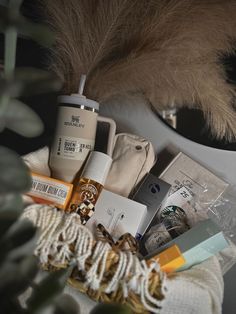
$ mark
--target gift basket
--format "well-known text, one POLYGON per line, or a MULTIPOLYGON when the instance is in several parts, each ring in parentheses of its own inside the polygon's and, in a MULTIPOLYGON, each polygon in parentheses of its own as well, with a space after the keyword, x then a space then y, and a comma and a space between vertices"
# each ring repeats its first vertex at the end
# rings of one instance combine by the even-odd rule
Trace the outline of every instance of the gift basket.
MULTIPOLYGON (((232 185, 183 151, 176 153, 164 167, 159 162, 159 156, 150 139, 142 136, 132 130, 122 130, 122 122, 108 114, 104 117, 99 114, 101 108, 112 104, 115 97, 141 95, 148 106, 159 112, 164 109, 176 109, 186 103, 190 107, 196 106, 203 111, 212 133, 219 138, 225 136, 231 139, 236 133, 234 120, 235 114, 231 105, 235 90, 226 80, 217 58, 220 53, 233 51, 232 39, 235 39, 234 4, 207 1, 203 10, 200 1, 104 1, 76 0, 40 1, 44 17, 54 33, 56 39, 50 54, 50 66, 62 82, 58 104, 57 126, 52 145, 23 156, 23 160, 30 170, 31 178, 30 189, 23 194, 24 209, 21 219, 31 221, 39 232, 34 253, 38 258, 42 269, 48 272, 70 269, 68 284, 98 302, 125 304, 135 313, 190 313, 192 308, 201 311, 204 304, 206 313, 220 313, 223 291, 222 274, 229 270, 236 261, 235 240, 236 223, 233 208, 236 201, 232 185), (219 37, 215 36, 215 18, 209 19, 208 9, 213 7, 220 22, 219 37), (191 43, 194 36, 205 45, 197 47, 191 43), (191 31, 188 25, 194 21, 191 31)), ((6 67, 7 81, 11 83, 11 67, 6 67)), ((134 106, 128 119, 135 120, 136 110, 134 106)), ((30 30, 41 41, 37 27, 30 30)), ((30 112, 32 121, 39 122, 30 112)), ((13 88, 15 98, 20 93, 13 88)), ((20 132, 20 128, 16 126, 12 130, 20 132)), ((29 134, 25 130, 22 135, 29 134)))
MULTIPOLYGON (((112 163, 106 183, 94 206, 91 197, 81 201, 79 195, 85 191, 80 186, 90 185, 86 195, 91 195, 91 183, 96 181, 84 182, 84 173, 88 173, 86 167, 91 167, 94 153, 97 159, 97 152, 91 152, 80 178, 77 190, 64 181, 56 180, 48 176, 50 172, 47 163, 49 152, 48 147, 25 156, 24 160, 32 170, 32 188, 24 198, 27 205, 21 219, 29 219, 40 231, 34 255, 39 257, 41 267, 49 272, 70 267, 72 272, 67 282, 77 290, 86 294, 96 302, 127 304, 134 313, 160 313, 164 302, 170 302, 173 296, 172 287, 180 280, 183 290, 186 284, 184 276, 189 276, 195 300, 198 294, 196 287, 201 277, 201 287, 206 279, 205 294, 212 285, 216 286, 216 278, 230 269, 236 261, 235 239, 235 216, 234 212, 235 194, 232 186, 183 153, 179 153, 159 177, 149 173, 155 161, 155 154, 151 143, 139 136, 121 132, 116 138, 112 156, 116 156, 112 163), (134 177, 135 172, 117 171, 124 161, 131 166, 138 157, 139 162, 134 168, 142 170, 134 177), (62 202, 68 197, 60 191, 64 188, 69 196, 66 206, 62 210, 62 202), (214 256, 213 265, 203 264, 214 256), (140 147, 144 147, 142 158, 140 154, 140 147), (123 154, 126 147, 126 158, 123 154), (135 151, 130 148, 138 147, 135 151), (76 199, 72 194, 76 192, 76 199), (211 278, 211 284, 207 281, 211 278)), ((218 290, 215 297, 211 302, 217 303, 222 295, 218 290)), ((184 303, 186 312, 190 309, 184 303)), ((187 289, 191 288, 188 282, 187 289)), ((216 307, 221 308, 219 303, 216 307)))
MULTIPOLYGON (((69 204, 63 211, 60 205, 48 205, 52 200, 50 189, 60 189, 65 182, 53 179, 44 175, 32 174, 33 184, 25 199, 26 202, 37 202, 26 207, 22 217, 30 220, 40 231, 35 253, 39 257, 42 268, 49 271, 53 271, 71 266, 72 270, 68 283, 94 300, 101 302, 126 304, 136 313, 159 313, 163 305, 163 300, 171 298, 169 289, 175 279, 183 277, 187 269, 194 268, 216 254, 224 273, 235 263, 235 247, 229 239, 233 240, 235 233, 235 225, 230 207, 234 200, 228 196, 229 185, 183 153, 178 154, 159 178, 149 172, 155 161, 153 147, 145 139, 129 134, 117 134, 113 151, 116 155, 116 159, 113 163, 107 180, 111 185, 106 184, 93 208, 88 198, 77 203, 79 193, 84 193, 77 190, 76 199, 68 188, 69 204), (137 179, 131 171, 130 176, 126 173, 127 182, 120 180, 124 175, 122 171, 113 176, 112 169, 124 161, 124 148, 138 146, 149 146, 142 159, 138 156, 140 163, 135 169, 142 169, 142 176, 139 175, 139 188, 135 188, 137 179), (133 197, 121 196, 130 186, 134 192, 129 193, 133 197), (204 188, 204 192, 199 191, 199 185, 204 188), (222 204, 227 203, 229 208, 225 209, 222 204), (217 218, 224 213, 224 219, 217 218), (181 164, 185 171, 182 175, 181 164), (143 162, 147 171, 143 171, 143 162), (181 174, 177 177, 176 170, 181 174), (124 182, 123 189, 120 182, 124 182)), ((40 171, 40 155, 49 156, 47 148, 24 157, 25 161, 33 171, 40 171)), ((140 148, 134 152, 128 149, 129 160, 131 164, 140 152, 140 148)), ((86 167, 91 166, 92 155, 97 153, 91 152, 82 174, 87 173, 86 167)), ((77 188, 89 184, 80 179, 77 188)), ((216 272, 221 272, 218 268, 216 272)))
MULTIPOLYGON (((109 125, 109 130, 102 130, 96 137, 99 142, 99 147, 106 152, 93 151, 96 130, 93 139, 83 139, 78 129, 75 137, 73 129, 83 124, 83 133, 86 126, 86 118, 79 112, 88 110, 91 101, 82 95, 85 77, 81 77, 80 93, 69 96, 60 96, 58 101, 62 101, 54 143, 51 149, 45 148, 25 156, 24 160, 32 172, 32 187, 25 197, 25 201, 30 203, 25 209, 22 217, 30 220, 40 231, 35 253, 39 257, 42 268, 49 271, 71 267, 72 271, 68 283, 94 300, 101 302, 126 304, 136 313, 159 313, 163 307, 163 302, 168 302, 171 285, 180 278, 184 278, 186 270, 196 271, 195 267, 217 254, 216 262, 221 264, 221 270, 217 268, 216 273, 227 272, 235 262, 235 251, 233 243, 235 232, 234 214, 230 208, 235 201, 230 192, 232 186, 184 153, 178 153, 159 175, 155 175, 158 162, 152 143, 143 137, 129 133, 116 133, 116 122, 109 118, 100 117, 100 123, 109 125), (84 145, 90 141, 90 146, 84 145), (83 107, 80 106, 81 98, 83 107), (78 164, 81 168, 78 172, 78 164)), ((88 111, 90 115, 97 115, 97 112, 88 111)))

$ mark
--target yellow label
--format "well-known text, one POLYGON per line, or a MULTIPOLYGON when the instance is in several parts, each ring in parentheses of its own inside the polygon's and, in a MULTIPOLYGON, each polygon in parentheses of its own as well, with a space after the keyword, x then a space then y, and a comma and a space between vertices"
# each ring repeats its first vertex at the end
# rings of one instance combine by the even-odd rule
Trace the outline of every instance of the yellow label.
POLYGON ((161 270, 162 270, 168 273, 171 272, 175 271, 179 268, 184 265, 186 261, 185 260, 178 246, 176 245, 174 245, 169 248, 168 248, 159 254, 153 257, 149 260, 146 262, 149 264, 153 261, 151 260, 155 260, 159 263, 161 270))

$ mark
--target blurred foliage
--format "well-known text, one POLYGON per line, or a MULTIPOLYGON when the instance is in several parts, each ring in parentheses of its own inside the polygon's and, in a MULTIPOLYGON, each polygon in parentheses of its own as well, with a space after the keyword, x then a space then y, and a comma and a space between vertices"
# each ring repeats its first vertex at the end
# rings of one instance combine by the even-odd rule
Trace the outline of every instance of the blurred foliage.
POLYGON ((38 261, 33 255, 33 248, 35 241, 36 229, 28 220, 19 220, 20 211, 13 209, 9 210, 0 210, 0 243, 1 247, 0 254, 0 305, 1 313, 11 314, 24 313, 28 314, 39 313, 44 313, 45 308, 50 305, 51 309, 50 313, 58 313, 58 308, 60 308, 60 314, 71 313, 68 308, 72 308, 72 313, 78 313, 79 310, 77 304, 69 296, 58 299, 57 295, 63 291, 68 274, 66 269, 52 273, 48 275, 40 281, 35 280, 38 273, 38 261), (25 306, 22 306, 18 297, 30 287, 32 291, 30 296, 27 300, 25 306), (63 304, 66 302, 68 307, 63 304))
POLYGON ((48 46, 53 43, 53 34, 43 25, 29 21, 20 14, 20 6, 23 0, 9 0, 6 7, 0 6, 0 29, 4 34, 5 39, 4 50, 4 69, 0 74, 0 130, 7 128, 25 137, 34 137, 40 135, 43 131, 43 123, 37 114, 29 107, 15 98, 17 97, 26 96, 60 90, 61 82, 51 73, 41 70, 29 68, 19 68, 15 69, 17 37, 20 34, 32 39, 43 45, 48 46))
POLYGON ((94 307, 90 314, 132 314, 132 313, 131 309, 123 305, 115 304, 98 304, 98 305, 94 307))
MULTIPOLYGON (((30 221, 20 219, 23 206, 21 194, 28 190, 31 185, 29 170, 18 155, 10 149, 0 146, 0 274, 0 313, 7 314, 27 313, 25 314, 42 313, 50 305, 50 312, 55 314, 78 313, 79 309, 74 300, 69 296, 57 297, 64 289, 69 270, 63 270, 49 274, 39 281, 37 277, 39 268, 37 259, 32 255, 36 241, 36 229, 30 221), (30 296, 26 302, 20 301, 20 295, 30 289, 30 296)), ((0 131, 8 128, 25 137, 36 137, 43 131, 43 123, 36 113, 17 98, 19 97, 59 90, 61 86, 60 81, 52 74, 41 70, 29 68, 15 69, 15 63, 17 40, 18 33, 35 40, 42 45, 49 46, 53 41, 53 34, 44 26, 33 23, 24 18, 20 12, 21 0, 9 0, 7 7, 0 6, 0 29, 4 34, 5 39, 4 52, 4 70, 0 74, 0 131)))
MULTIPOLYGON (((5 147, 0 146, 0 265, 0 314, 15 314, 22 313, 26 314, 45 313, 45 309, 49 309, 51 314, 79 314, 79 308, 76 302, 68 295, 59 295, 64 289, 70 270, 62 270, 45 275, 43 279, 38 280, 38 259, 32 255, 36 243, 37 233, 36 228, 27 220, 20 219, 23 206, 21 194, 27 191, 31 185, 29 170, 18 155, 13 151, 5 147), (21 295, 29 290, 30 296, 24 301, 21 295)), ((17 38, 18 34, 28 37, 45 46, 50 46, 53 42, 53 35, 45 26, 33 23, 21 15, 20 8, 23 0, 9 0, 7 6, 0 6, 0 31, 4 33, 5 40, 4 49, 4 71, 0 72, 0 131, 7 128, 25 137, 34 137, 40 135, 43 131, 43 123, 35 112, 17 98, 24 96, 46 93, 50 91, 58 91, 61 87, 61 82, 51 73, 42 70, 30 68, 15 68, 17 38)), ((107 313, 120 314, 131 314, 130 310, 122 306, 116 305, 97 305, 91 314, 107 313)))

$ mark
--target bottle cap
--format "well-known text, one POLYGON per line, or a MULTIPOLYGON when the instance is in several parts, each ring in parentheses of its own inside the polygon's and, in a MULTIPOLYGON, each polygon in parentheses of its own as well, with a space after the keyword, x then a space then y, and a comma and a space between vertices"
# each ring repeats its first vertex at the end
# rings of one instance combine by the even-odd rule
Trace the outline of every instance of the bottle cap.
POLYGON ((104 185, 110 168, 112 162, 112 158, 106 154, 96 151, 92 151, 89 155, 88 159, 86 163, 83 171, 81 177, 94 180, 102 185, 104 185))
POLYGON ((93 100, 89 99, 86 98, 83 94, 85 84, 86 80, 86 75, 82 74, 80 79, 79 90, 78 88, 78 93, 74 93, 70 95, 63 95, 58 97, 58 102, 61 103, 70 104, 87 107, 88 108, 93 109, 98 112, 99 110, 99 103, 93 100))

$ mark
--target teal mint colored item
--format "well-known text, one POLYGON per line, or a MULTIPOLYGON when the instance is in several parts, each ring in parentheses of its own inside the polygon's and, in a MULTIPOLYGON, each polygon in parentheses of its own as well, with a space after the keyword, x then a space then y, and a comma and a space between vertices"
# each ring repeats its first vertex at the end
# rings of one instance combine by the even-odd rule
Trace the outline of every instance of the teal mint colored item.
POLYGON ((218 226, 210 219, 207 219, 198 223, 192 228, 161 247, 156 251, 144 257, 148 259, 167 248, 175 244, 178 246, 182 254, 186 261, 186 264, 178 270, 178 271, 190 268, 192 266, 200 263, 227 247, 229 245, 222 232, 218 226))

